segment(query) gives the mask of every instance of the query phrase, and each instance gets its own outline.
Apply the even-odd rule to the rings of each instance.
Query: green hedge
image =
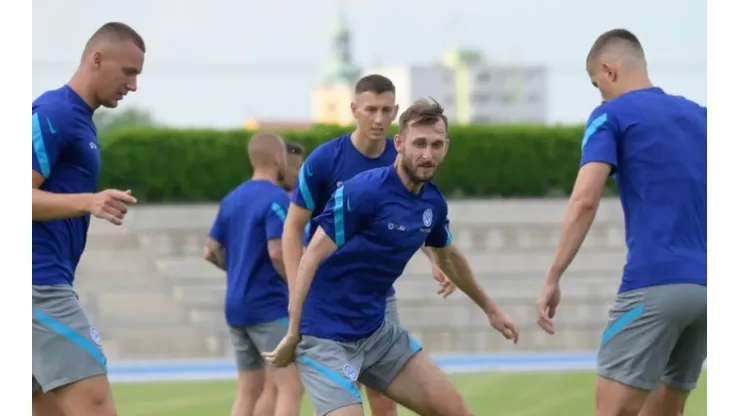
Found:
[[[182,130],[145,128],[113,131],[101,137],[103,166],[101,188],[131,189],[141,202],[204,202],[217,201],[236,185],[250,176],[251,170],[246,154],[246,143],[252,133],[246,131]],[[570,192],[579,164],[582,126],[451,126],[451,149],[434,180],[450,198],[563,196]],[[285,132],[282,137],[300,142],[310,151],[320,144],[347,131],[336,127],[318,126],[307,132]]]

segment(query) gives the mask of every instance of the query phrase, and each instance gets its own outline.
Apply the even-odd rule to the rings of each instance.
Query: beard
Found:
[[[401,165],[402,168],[411,181],[416,184],[422,184],[431,181],[433,178],[433,174],[428,177],[423,177],[417,173],[411,161],[406,159],[407,158],[402,158]]]

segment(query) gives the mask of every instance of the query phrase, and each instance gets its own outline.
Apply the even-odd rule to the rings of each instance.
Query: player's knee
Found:
[[[118,416],[117,412],[115,408],[113,398],[107,378],[104,374],[79,381],[69,385],[60,388],[54,391],[54,396],[57,403],[65,414],[85,416]]]
[[[660,384],[657,388],[650,393],[640,412],[640,416],[678,416],[682,415],[690,391],[686,390],[677,389],[665,384]]]

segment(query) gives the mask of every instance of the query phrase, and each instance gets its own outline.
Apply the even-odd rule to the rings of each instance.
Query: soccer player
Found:
[[[650,83],[644,51],[635,35],[626,30],[616,29],[604,33],[596,40],[587,57],[587,70],[592,83],[601,93],[604,101],[591,115],[582,141],[581,167],[573,189],[554,260],[546,275],[538,302],[539,324],[547,332],[554,333],[553,319],[560,300],[559,281],[576,254],[594,219],[605,182],[612,175],[617,182],[624,212],[628,253],[621,284],[598,354],[598,379],[596,387],[597,415],[639,415],[672,415],[679,414],[691,390],[695,388],[707,354],[707,179],[706,175],[707,115],[706,108],[684,98],[670,95]]]
[[[286,147],[281,137],[268,133],[259,133],[250,138],[248,152],[253,171],[252,178],[237,187],[222,200],[205,249],[204,259],[226,271],[227,281],[225,312],[236,354],[238,373],[238,388],[231,415],[235,416],[254,415],[256,405],[265,384],[265,363],[260,352],[275,348],[287,331],[288,293],[282,257],[281,238],[289,198],[279,184],[285,178],[286,164]],[[270,376],[277,388],[274,414],[278,416],[298,416],[302,389],[296,368],[289,365],[287,368],[270,368]]]
[[[286,173],[284,177],[280,182],[281,187],[290,195],[296,183],[298,173],[303,161],[303,156],[305,151],[302,145],[298,143],[290,141],[285,141],[287,153],[286,166]],[[272,376],[271,372],[266,372],[264,388],[255,406],[254,416],[273,416],[275,413],[275,403],[277,399],[277,386]]]
[[[356,83],[354,100],[351,104],[351,110],[357,122],[356,130],[350,134],[343,135],[323,144],[310,153],[300,171],[287,216],[283,240],[286,270],[290,283],[294,282],[300,260],[304,247],[317,228],[316,224],[309,221],[320,214],[334,191],[345,181],[363,171],[393,164],[397,156],[393,140],[387,137],[388,129],[396,117],[398,108],[395,102],[395,87],[391,80],[381,75],[374,74],[363,77]],[[370,406],[375,416],[394,416],[397,412],[395,403],[368,388]],[[421,248],[433,264],[433,276],[440,284],[439,293],[446,298],[456,289],[436,264],[433,253],[427,247]],[[386,318],[398,324],[399,320],[394,289],[389,287]]]
[[[300,262],[297,278],[291,291],[288,333],[275,351],[264,353],[265,357],[278,366],[290,365],[295,353],[301,377],[319,416],[363,416],[362,402],[355,381],[382,393],[418,414],[448,416],[462,416],[471,414],[458,393],[442,371],[400,325],[384,316],[388,291],[421,245],[434,247],[442,269],[487,315],[492,325],[509,339],[518,340],[518,329],[510,317],[498,308],[477,283],[466,260],[451,242],[447,216],[447,203],[438,189],[430,181],[448,150],[447,120],[441,107],[435,102],[419,101],[400,116],[400,133],[393,139],[400,156],[394,165],[360,173],[337,188],[321,215],[315,218],[317,228]]]
[[[110,22],[98,29],[86,43],[78,69],[67,84],[58,89],[45,92],[32,103],[32,381],[33,411],[35,415],[116,415],[114,403],[107,377],[106,359],[102,351],[100,336],[88,319],[73,288],[74,276],[85,245],[91,214],[120,226],[128,209],[136,200],[130,191],[110,189],[96,193],[101,167],[99,144],[92,115],[100,106],[115,108],[125,95],[137,89],[137,78],[143,67],[145,48],[143,38],[130,27],[122,23]]]

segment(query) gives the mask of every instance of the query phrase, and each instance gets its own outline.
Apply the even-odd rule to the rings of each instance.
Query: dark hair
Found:
[[[142,52],[146,52],[146,47],[143,38],[132,28],[128,25],[120,22],[108,22],[102,26],[93,34],[88,42],[88,45],[99,39],[106,38],[121,41],[130,41],[139,48]]]
[[[377,94],[381,94],[387,92],[395,93],[395,87],[391,80],[384,76],[377,74],[371,74],[360,79],[355,86],[355,93],[358,94],[365,92],[371,92]]]
[[[291,141],[287,141],[285,142],[287,153],[290,154],[294,154],[302,156],[305,152],[304,147],[300,144],[296,142]]]
[[[592,47],[587,57],[587,61],[596,58],[603,53],[607,47],[615,42],[627,42],[640,56],[644,57],[644,52],[641,44],[638,38],[631,31],[624,29],[614,29],[604,33],[597,38]]]
[[[422,125],[432,125],[436,123],[441,119],[444,123],[446,131],[448,128],[448,121],[447,117],[444,113],[444,110],[437,101],[430,97],[430,100],[419,100],[415,102],[400,115],[399,122],[400,132],[403,133],[409,126]]]

